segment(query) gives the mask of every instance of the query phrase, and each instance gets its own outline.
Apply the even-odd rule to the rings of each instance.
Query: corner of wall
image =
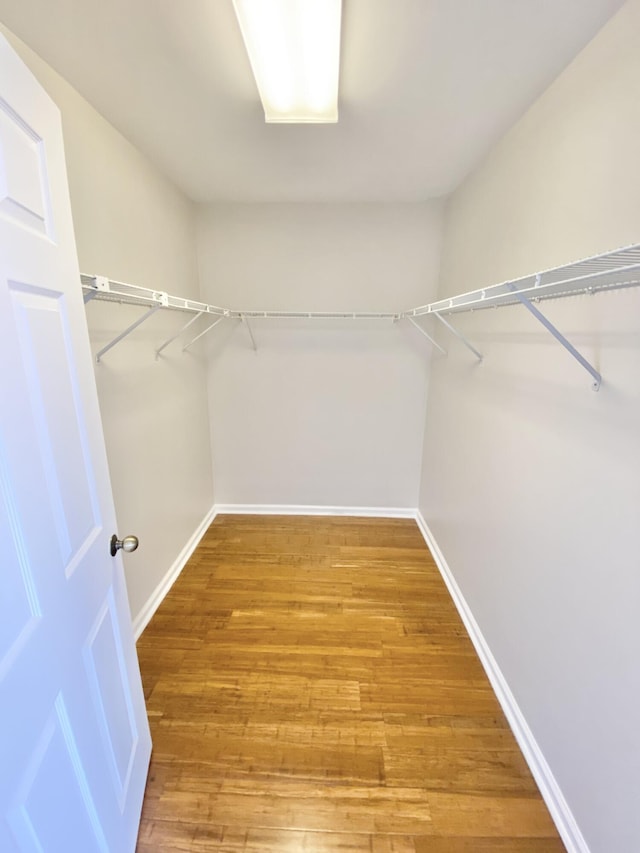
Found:
[[[473,614],[447,562],[421,512],[418,510],[414,518],[439,570],[509,724],[565,845],[570,853],[589,853],[589,849],[570,808],[541,749],[536,740]]]

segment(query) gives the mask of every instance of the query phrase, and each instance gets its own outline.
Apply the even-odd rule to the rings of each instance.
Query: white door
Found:
[[[58,110],[0,35],[0,852],[33,851],[40,853],[129,853],[135,846],[151,746],[120,555],[112,559],[109,549],[115,518],[76,258]]]

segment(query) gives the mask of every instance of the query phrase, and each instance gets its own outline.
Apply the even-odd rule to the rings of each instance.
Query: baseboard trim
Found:
[[[215,506],[210,509],[189,539],[161,581],[155,589],[133,622],[133,629],[135,640],[137,641],[181,572],[215,517],[217,513]]]
[[[478,655],[494,691],[562,839],[569,853],[590,853],[588,846],[554,776],[487,643],[433,535],[420,512],[416,511],[414,517],[424,539],[430,550]]]
[[[215,509],[217,514],[275,515],[312,516],[343,516],[393,518],[415,518],[415,509],[411,508],[383,507],[324,506],[314,505],[255,505],[233,504],[216,504]]]

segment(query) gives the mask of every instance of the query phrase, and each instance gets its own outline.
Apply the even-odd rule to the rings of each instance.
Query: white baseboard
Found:
[[[133,621],[133,629],[135,640],[137,641],[174,583],[217,514],[215,505],[205,516],[185,545],[171,566],[146,603]]]
[[[216,504],[215,509],[217,514],[275,515],[314,516],[343,516],[393,518],[415,518],[416,509],[410,508],[331,506],[301,505],[255,505],[233,504]]]
[[[420,512],[416,511],[414,515],[417,524],[430,550],[478,655],[494,691],[558,830],[569,853],[589,853],[589,848],[551,770],[524,717],[453,575],[434,537]]]

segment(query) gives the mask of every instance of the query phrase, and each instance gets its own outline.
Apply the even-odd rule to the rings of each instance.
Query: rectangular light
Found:
[[[329,123],[338,121],[338,91],[340,50],[341,0],[233,0],[236,13],[264,109],[266,122],[305,123]]]

